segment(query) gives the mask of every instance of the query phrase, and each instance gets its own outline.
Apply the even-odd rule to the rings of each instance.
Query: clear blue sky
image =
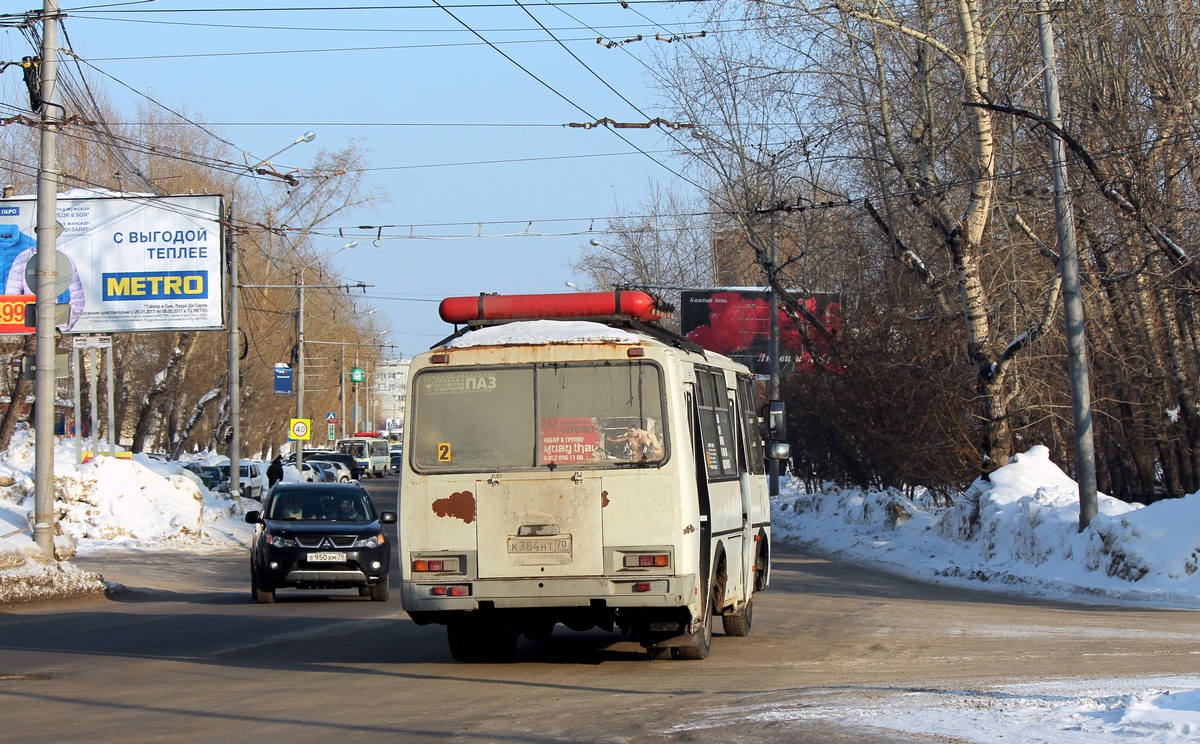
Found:
[[[670,114],[656,105],[658,94],[647,85],[654,54],[667,47],[652,36],[696,33],[703,26],[685,23],[691,4],[619,3],[542,4],[443,2],[444,11],[434,1],[341,3],[306,0],[159,0],[117,3],[59,0],[72,50],[105,74],[91,77],[123,112],[134,113],[139,94],[203,118],[216,132],[253,156],[269,156],[308,129],[317,132],[316,141],[291,148],[277,163],[304,168],[318,147],[337,150],[356,138],[369,153],[369,181],[389,191],[392,203],[338,219],[336,225],[414,225],[413,234],[444,238],[367,240],[335,257],[345,279],[373,284],[365,299],[384,318],[397,352],[409,355],[423,350],[453,330],[436,317],[437,299],[459,294],[569,291],[564,282],[585,283],[567,267],[587,241],[617,210],[638,211],[650,179],[674,184],[680,164],[667,158],[670,139],[659,129],[621,131],[633,146],[606,129],[570,129],[561,125],[605,117],[628,123]],[[2,30],[0,56],[11,61],[31,52],[17,30]],[[6,104],[21,90],[12,67],[2,81]],[[598,34],[619,42],[640,34],[649,40],[607,48],[595,42]],[[316,238],[319,249],[337,251],[347,239]],[[527,232],[553,237],[453,237]],[[409,229],[390,228],[384,237],[408,235]],[[40,9],[40,0],[30,0],[27,10]]]

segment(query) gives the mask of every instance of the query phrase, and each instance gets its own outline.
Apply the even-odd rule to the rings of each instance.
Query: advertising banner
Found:
[[[56,240],[56,249],[70,260],[71,276],[56,304],[69,305],[69,314],[60,331],[77,334],[179,330],[210,330],[223,328],[224,269],[220,196],[148,196],[76,190],[59,195],[57,202],[57,220],[62,229]],[[26,267],[36,252],[37,205],[34,197],[0,198],[0,308],[12,307],[35,292],[26,282]],[[13,325],[11,317],[8,324],[0,324],[0,332],[33,332]]]
[[[276,363],[274,367],[274,393],[277,395],[291,395],[293,392],[293,372],[290,366],[284,363]]]
[[[769,375],[770,290],[757,288],[708,289],[681,292],[681,334],[706,349],[725,355],[745,365],[758,376]],[[842,367],[831,357],[825,336],[819,329],[808,327],[801,328],[785,314],[781,303],[778,311],[780,339],[779,368],[782,375],[817,371],[840,372]],[[837,294],[817,293],[804,294],[794,293],[812,316],[818,319],[824,329],[835,335],[840,332],[842,323],[840,298]]]
[[[546,418],[542,420],[541,435],[541,454],[543,462],[560,464],[592,462],[598,458],[600,445],[600,433],[596,420],[589,418]]]

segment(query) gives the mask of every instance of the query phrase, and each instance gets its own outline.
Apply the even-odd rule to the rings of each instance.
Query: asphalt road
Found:
[[[115,595],[5,608],[0,617],[0,739],[15,742],[287,741],[540,742],[885,742],[961,740],[901,737],[884,729],[848,724],[839,711],[848,706],[894,705],[915,691],[958,696],[1015,682],[1194,673],[1197,665],[1196,613],[1049,604],[925,585],[778,547],[771,589],[757,599],[753,632],[743,639],[716,635],[709,660],[649,662],[638,645],[604,632],[575,633],[559,627],[548,642],[521,641],[514,664],[462,664],[451,660],[441,627],[412,625],[396,599],[376,604],[349,592],[332,595],[280,591],[276,605],[256,605],[249,600],[247,555],[240,553],[106,555],[78,562],[126,588]],[[382,508],[394,497],[395,477],[366,483]]]

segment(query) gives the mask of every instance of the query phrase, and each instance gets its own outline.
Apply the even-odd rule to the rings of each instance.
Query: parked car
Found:
[[[277,588],[322,589],[358,588],[359,594],[374,601],[386,601],[389,594],[388,570],[391,556],[391,542],[385,538],[381,525],[395,523],[396,513],[388,511],[377,513],[365,489],[357,483],[278,483],[272,489],[261,511],[253,510],[246,513],[245,522],[258,525],[251,546],[251,594],[258,603],[273,603]]]
[[[262,501],[263,495],[265,466],[262,462],[242,460],[240,468],[241,494],[242,498]],[[222,489],[226,491],[230,490],[230,469],[228,464],[219,465],[223,478]]]
[[[330,478],[330,482],[349,482],[353,480],[353,475],[349,468],[343,463],[330,460],[323,460],[313,459],[311,462],[315,465],[321,465],[329,471]],[[310,462],[307,458],[305,462]]]
[[[310,461],[315,460],[340,462],[350,471],[351,479],[356,480],[360,479],[362,474],[361,468],[353,456],[346,454],[323,450],[305,450],[304,455],[304,461]],[[295,454],[293,453],[283,460],[287,464],[295,464]]]
[[[222,483],[224,471],[217,466],[211,465],[205,465],[198,463],[187,463],[183,467],[191,472],[195,473],[200,479],[204,486],[210,490],[218,490]]]
[[[308,482],[337,482],[335,475],[328,468],[328,464],[320,461],[305,459],[302,465],[304,480]]]

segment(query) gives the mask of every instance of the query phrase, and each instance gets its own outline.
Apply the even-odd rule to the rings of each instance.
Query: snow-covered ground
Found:
[[[1080,533],[1078,485],[1050,461],[1047,448],[1035,446],[992,474],[988,483],[978,479],[966,493],[955,496],[953,506],[936,507],[928,495],[910,499],[897,491],[866,492],[828,487],[817,493],[784,492],[774,506],[773,529],[787,541],[861,562],[887,565],[889,569],[930,581],[959,584],[1044,597],[1173,608],[1200,609],[1200,493],[1143,507],[1098,495],[1098,514],[1084,532]]]
[[[1050,461],[1047,449],[1036,446],[944,506],[922,496],[911,499],[898,492],[867,492],[830,487],[808,494],[791,482],[773,504],[774,539],[855,561],[879,564],[923,580],[985,587],[1049,598],[1180,609],[1200,609],[1200,494],[1140,507],[1100,496],[1099,516],[1080,534],[1077,485]],[[932,693],[914,692],[900,701],[855,704],[829,699],[827,717],[850,723],[879,725],[920,735],[949,736],[983,742],[1094,742],[1132,739],[1165,744],[1200,741],[1200,672],[1192,678],[1115,679],[1008,686],[948,700]],[[251,532],[233,500],[211,492],[178,463],[163,463],[137,455],[132,461],[102,457],[78,467],[70,444],[55,449],[56,506],[63,535],[56,536],[56,551],[66,559],[78,552],[137,550],[228,550],[245,548]],[[34,508],[33,443],[27,432],[18,432],[9,451],[0,454],[0,604],[103,589],[100,579],[65,562],[48,561],[34,543],[29,525]],[[791,710],[778,706],[719,711],[749,719],[773,720],[820,715],[821,702],[805,697]],[[205,455],[201,462],[224,463],[222,456]],[[294,468],[284,478],[296,479]]]
[[[54,473],[59,534],[55,536],[56,561],[49,560],[33,541],[31,525],[35,512],[34,441],[28,429],[16,433],[8,450],[0,453],[0,604],[104,590],[98,576],[76,569],[69,559],[79,552],[110,550],[177,550],[228,549],[248,546],[252,529],[242,521],[243,512],[226,494],[208,491],[197,476],[176,462],[166,463],[139,454],[127,459],[100,456],[78,467],[74,442],[59,443],[55,449]],[[225,456],[205,455],[193,459],[204,464],[228,464]],[[285,479],[299,480],[295,468],[285,468]]]

